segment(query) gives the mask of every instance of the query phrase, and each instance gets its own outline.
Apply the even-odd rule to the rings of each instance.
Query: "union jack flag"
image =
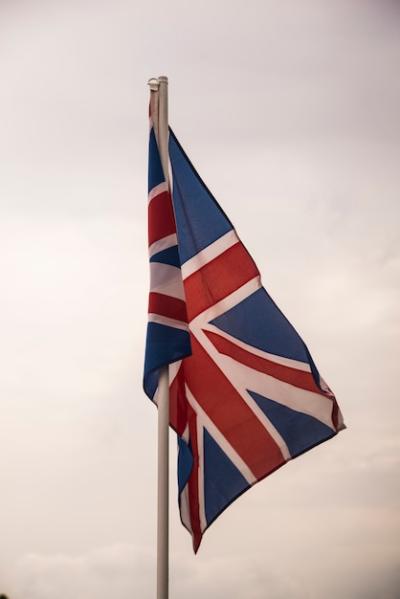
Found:
[[[150,127],[148,186],[149,190],[148,223],[151,281],[143,389],[157,405],[158,378],[161,367],[169,365],[170,424],[178,436],[178,480],[181,521],[192,535],[194,551],[198,549],[204,532],[223,510],[245,491],[291,459],[335,435],[344,425],[335,397],[320,375],[305,344],[263,287],[258,270],[231,223],[195,170],[171,129],[169,133],[169,155],[171,171],[171,194],[165,181],[154,129]]]

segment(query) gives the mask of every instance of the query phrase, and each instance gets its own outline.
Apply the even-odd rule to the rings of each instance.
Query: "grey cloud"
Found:
[[[57,556],[29,555],[21,559],[17,566],[11,588],[14,599],[22,599],[27,596],[33,599],[53,599],[56,595],[60,599],[66,599],[72,596],[78,599],[90,597],[105,599],[111,595],[123,599],[133,597],[151,598],[154,594],[154,555],[132,546],[119,545],[99,549],[76,557],[61,555]],[[230,559],[229,566],[225,559],[216,559],[206,565],[207,577],[203,568],[196,567],[195,563],[186,556],[180,554],[177,568],[173,568],[171,591],[176,597],[188,597],[199,598],[206,593],[211,597],[230,597],[238,599],[245,593],[249,599],[259,599],[264,596],[263,587],[267,587],[275,599],[286,597],[295,597],[294,581],[285,582],[271,572],[267,576],[257,563],[248,558],[244,560],[238,559],[236,566]]]
[[[344,543],[340,552],[327,552],[326,559],[333,558],[335,562],[336,576],[326,580],[327,562],[314,569],[314,579],[312,583],[306,578],[304,569],[310,569],[310,564],[306,565],[307,556],[293,556],[290,550],[287,556],[295,559],[292,563],[284,562],[271,568],[270,560],[261,561],[257,554],[234,558],[218,556],[198,564],[184,555],[177,555],[176,566],[172,566],[171,589],[174,597],[181,599],[189,596],[198,599],[206,595],[215,599],[230,597],[240,599],[245,596],[251,599],[263,599],[266,595],[272,599],[291,598],[314,599],[323,596],[329,599],[339,595],[345,599],[364,597],[384,596],[391,599],[396,597],[398,578],[394,570],[389,566],[384,567],[384,576],[377,581],[375,560],[381,562],[376,551],[372,549],[365,552],[362,558],[353,558],[348,562],[349,556],[353,556],[353,549]],[[79,599],[94,597],[101,599],[114,595],[121,599],[128,599],[133,596],[145,599],[154,596],[154,554],[130,545],[113,545],[76,556],[58,555],[50,556],[30,554],[19,561],[11,579],[10,592],[15,599],[23,599],[28,595],[34,599],[52,599],[56,596],[63,599],[73,596]],[[355,577],[347,576],[352,568],[355,572]],[[269,546],[266,554],[271,553],[273,547]],[[362,574],[362,568],[367,568]]]

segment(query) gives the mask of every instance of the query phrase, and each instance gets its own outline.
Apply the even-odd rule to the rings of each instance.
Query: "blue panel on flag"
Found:
[[[194,169],[172,132],[170,133],[169,151],[173,177],[173,201],[179,241],[179,250],[182,264],[233,228],[230,222]]]
[[[308,363],[308,353],[303,342],[298,334],[270,297],[263,287],[222,315],[211,321],[217,327],[236,338],[250,345],[266,352]]]
[[[335,435],[334,431],[316,418],[290,408],[256,393],[252,391],[248,391],[257,404],[276,428],[286,443],[292,457],[297,456],[313,446]]]
[[[204,457],[204,480],[205,512],[207,524],[211,523],[227,505],[228,505],[240,494],[249,487],[249,484],[236,467],[226,455],[205,428],[204,431],[203,443]]]
[[[156,391],[158,386],[159,374],[159,370],[154,370],[144,374],[144,379],[143,384],[145,392],[149,398],[153,400]]]
[[[150,258],[150,262],[156,262],[160,263],[167,264],[180,268],[181,264],[180,263],[178,248],[176,245],[166,249],[155,254]]]
[[[149,192],[156,186],[165,181],[163,172],[156,140],[154,132],[154,129],[151,129],[149,143],[149,153],[148,176],[148,190]]]
[[[192,453],[188,445],[182,438],[178,436],[178,485],[179,493],[182,492],[187,482],[191,472],[193,464],[193,458]]]
[[[145,376],[152,371],[159,368],[164,365],[174,362],[190,354],[190,337],[188,332],[183,330],[156,323],[149,322],[147,328],[146,350],[145,357]]]

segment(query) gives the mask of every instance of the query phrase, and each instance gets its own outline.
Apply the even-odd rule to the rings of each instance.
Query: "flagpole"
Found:
[[[169,591],[169,388],[168,365],[160,369],[157,397],[158,409],[158,496],[157,519],[157,599],[168,599]],[[168,145],[168,78],[161,75],[158,79],[154,79],[149,82],[152,93],[151,101],[155,110],[154,119],[154,126],[161,162],[166,183],[170,189],[168,162],[169,164]]]
[[[157,599],[168,599],[169,581],[169,482],[168,478],[169,472],[169,386],[168,367],[164,366],[160,372],[158,390],[158,506],[157,529]]]

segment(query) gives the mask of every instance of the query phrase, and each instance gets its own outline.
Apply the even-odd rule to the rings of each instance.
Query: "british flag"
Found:
[[[320,376],[306,345],[263,287],[258,269],[229,220],[197,173],[171,129],[169,133],[169,154],[171,174],[171,194],[164,177],[155,132],[151,126],[149,149],[149,200],[148,211],[151,284],[145,361],[144,390],[156,404],[160,368],[167,365],[169,373],[170,424],[178,436],[178,483],[181,520],[192,535],[194,551],[198,549],[204,532],[223,510],[245,491],[291,459],[333,436],[344,427],[342,417],[333,393]]]

